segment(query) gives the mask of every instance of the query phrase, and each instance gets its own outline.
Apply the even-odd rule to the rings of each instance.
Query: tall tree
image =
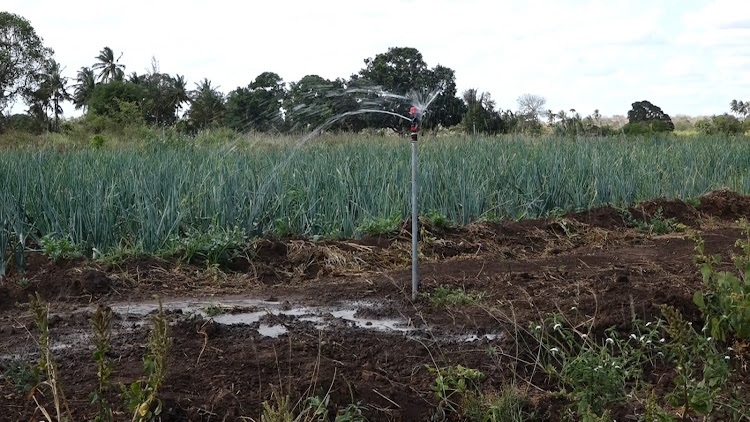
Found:
[[[317,75],[306,75],[297,82],[290,83],[290,87],[283,101],[283,107],[286,112],[285,119],[288,127],[293,130],[312,129],[319,126],[335,115],[335,92],[343,87]]]
[[[99,61],[91,67],[95,70],[99,70],[99,74],[98,76],[100,81],[106,83],[112,81],[123,81],[125,65],[118,63],[122,56],[122,52],[116,60],[113,50],[106,45],[95,58]]]
[[[646,100],[632,103],[632,109],[628,112],[627,116],[630,124],[646,124],[650,126],[652,131],[659,132],[674,131],[674,125],[669,115],[665,113],[658,107]]]
[[[369,82],[388,92],[382,93],[376,89],[370,90],[369,97],[365,103],[371,102],[378,109],[408,116],[410,107],[414,104],[418,106],[433,93],[438,93],[428,111],[428,119],[424,124],[450,126],[459,122],[464,109],[460,99],[456,98],[455,77],[453,70],[439,65],[432,69],[428,68],[420,52],[416,48],[400,47],[391,47],[387,52],[379,54],[372,58],[365,59],[365,67],[359,73],[360,80],[356,83],[364,86]],[[367,116],[367,122],[376,127],[387,127],[397,131],[405,131],[408,127],[408,123],[397,117],[385,116],[381,114]],[[397,98],[392,94],[413,96],[412,101]]]
[[[76,109],[82,109],[86,110],[93,94],[94,89],[96,86],[96,78],[93,70],[88,67],[83,67],[77,72],[76,83],[74,87],[73,100]]]
[[[0,114],[20,95],[31,93],[39,87],[40,77],[53,54],[51,49],[44,47],[43,42],[29,22],[21,16],[6,12],[0,12]]]
[[[745,118],[750,114],[750,101],[746,102],[736,100],[732,100],[730,104],[730,108],[733,113]]]
[[[52,61],[48,65],[47,69],[43,77],[44,78],[42,85],[46,86],[50,97],[52,112],[54,116],[54,124],[53,128],[55,131],[59,131],[59,117],[63,112],[61,103],[64,101],[68,101],[72,100],[72,96],[68,91],[68,78],[61,75],[62,70],[59,63]]]
[[[281,107],[285,92],[284,83],[278,74],[271,72],[263,72],[251,83],[245,88],[237,88],[228,95],[226,105],[225,124],[234,130],[243,131],[253,130],[265,132],[274,130],[278,131],[284,124]]]
[[[188,118],[192,121],[194,126],[199,129],[215,124],[219,123],[223,116],[225,111],[224,97],[217,87],[213,87],[211,81],[205,78],[200,83],[196,83],[196,89],[190,92],[190,108],[188,111]]]

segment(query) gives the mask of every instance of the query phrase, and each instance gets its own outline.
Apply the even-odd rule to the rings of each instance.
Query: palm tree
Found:
[[[750,101],[746,102],[734,100],[732,100],[730,104],[731,111],[736,114],[742,116],[746,116],[750,115]]]
[[[94,91],[96,84],[94,71],[88,67],[82,67],[78,72],[76,80],[77,82],[73,95],[73,101],[77,110],[83,108],[85,111]]]
[[[119,81],[123,79],[125,66],[119,63],[122,53],[115,61],[113,50],[108,47],[104,47],[96,58],[99,62],[94,64],[91,68],[99,70],[99,80],[105,83],[115,80]]]
[[[212,87],[210,79],[204,78],[200,83],[196,83],[196,89],[190,93],[191,101],[191,105],[188,114],[191,120],[193,120],[198,128],[202,128],[219,121],[223,116],[225,107],[223,94],[218,91],[218,87]]]
[[[170,94],[170,102],[179,116],[179,112],[182,108],[182,104],[190,101],[190,97],[187,90],[187,83],[185,77],[182,75],[177,74],[172,80],[172,88]]]
[[[59,63],[52,61],[49,65],[45,76],[44,77],[50,94],[50,98],[52,102],[52,109],[55,118],[54,127],[55,131],[59,130],[59,117],[63,112],[61,102],[65,101],[69,101],[73,98],[68,92],[68,78],[61,75],[62,70]]]

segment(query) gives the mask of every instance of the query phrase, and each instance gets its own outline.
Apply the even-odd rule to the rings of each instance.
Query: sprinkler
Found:
[[[411,107],[410,112],[412,117],[411,124],[411,145],[412,159],[411,163],[412,175],[412,301],[416,301],[418,288],[418,220],[417,197],[417,143],[418,135],[417,131],[421,112],[417,107]]]

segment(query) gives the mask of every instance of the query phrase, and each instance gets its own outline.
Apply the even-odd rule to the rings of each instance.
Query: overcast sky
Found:
[[[507,1],[461,0],[429,0],[315,1],[141,0],[113,3],[84,0],[3,0],[2,9],[27,18],[72,79],[81,66],[91,66],[102,47],[110,46],[126,66],[126,72],[145,73],[154,55],[165,73],[186,75],[190,87],[206,76],[225,93],[250,83],[261,71],[276,71],[287,83],[312,73],[326,78],[347,77],[364,67],[363,61],[394,46],[418,48],[429,67],[439,64],[455,69],[458,92],[471,88],[489,92],[502,109],[517,109],[516,98],[527,92],[546,97],[547,107],[556,111],[574,108],[585,116],[598,108],[603,115],[625,114],[633,101],[648,99],[669,114],[705,115],[728,112],[731,99],[750,100],[750,0]]]

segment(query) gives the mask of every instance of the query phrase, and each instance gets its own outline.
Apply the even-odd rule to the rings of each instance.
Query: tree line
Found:
[[[457,96],[454,70],[441,65],[429,68],[416,48],[394,47],[364,61],[365,67],[348,78],[326,79],[316,75],[309,75],[288,84],[276,73],[269,71],[261,73],[247,85],[225,93],[206,77],[191,88],[183,75],[162,72],[156,59],[152,59],[151,68],[143,73],[129,72],[121,60],[123,55],[106,46],[95,56],[92,65],[80,68],[73,79],[63,75],[63,69],[25,18],[6,12],[0,12],[0,130],[61,131],[62,103],[69,102],[84,112],[83,120],[94,133],[132,125],[172,126],[186,134],[213,127],[227,127],[235,131],[280,132],[306,131],[327,123],[331,129],[357,132],[366,128],[387,129],[402,133],[408,129],[408,122],[394,115],[408,116],[410,104],[397,96],[410,93],[427,97],[431,91],[437,94],[423,123],[426,129],[456,127],[466,132],[487,134],[516,133],[572,135],[606,135],[615,133],[642,134],[673,131],[675,127],[669,116],[649,101],[636,101],[628,113],[628,124],[616,129],[604,121],[598,110],[585,117],[573,109],[555,112],[544,108],[547,102],[542,96],[529,94],[519,97],[516,111],[499,109],[489,93],[470,89]],[[704,133],[740,133],[748,129],[749,102],[733,100],[729,107],[736,116],[726,114],[697,122],[695,128]],[[26,113],[10,115],[9,110],[18,99],[29,105]],[[358,113],[371,108],[387,113]],[[330,121],[341,114],[348,114],[346,118],[335,122]]]

